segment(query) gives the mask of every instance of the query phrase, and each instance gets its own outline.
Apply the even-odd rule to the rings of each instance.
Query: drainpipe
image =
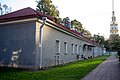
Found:
[[[95,52],[94,54],[95,49],[94,51],[95,48],[94,45],[95,47],[95,43],[94,42],[95,42],[95,38],[93,36],[93,57],[94,57]]]
[[[93,44],[93,58],[94,56],[94,47],[95,49],[94,45],[94,41]]]
[[[39,55],[40,53],[39,58],[39,67],[41,70],[42,66],[42,53],[43,55],[42,50],[42,30],[45,24],[47,17],[42,17],[43,22],[41,26],[40,27],[40,38],[39,49],[40,50],[39,53],[40,51]]]

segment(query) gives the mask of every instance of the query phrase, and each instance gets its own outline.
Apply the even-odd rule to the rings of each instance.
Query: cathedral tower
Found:
[[[116,20],[114,8],[114,0],[112,0],[112,20],[110,24],[111,28],[110,29],[110,35],[109,39],[111,40],[115,39],[115,37],[119,36],[118,31],[118,24]]]

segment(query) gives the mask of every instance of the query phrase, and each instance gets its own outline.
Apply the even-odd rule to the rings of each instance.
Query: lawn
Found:
[[[0,80],[80,80],[82,78],[95,68],[96,68],[97,64],[98,65],[105,60],[108,56],[100,56],[102,57],[98,57],[91,59],[79,61],[67,64],[65,66],[61,67],[57,67],[53,68],[40,71],[35,71],[37,72],[22,70],[14,69],[6,68],[8,69],[4,68],[0,68]]]

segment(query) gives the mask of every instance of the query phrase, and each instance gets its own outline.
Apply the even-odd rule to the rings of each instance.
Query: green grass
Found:
[[[37,72],[22,70],[6,68],[1,68],[0,71],[0,80],[79,80],[89,73],[92,70],[98,65],[106,59],[106,57],[109,57],[107,56],[100,56],[102,57],[97,57],[92,59],[79,61],[77,62],[67,64],[63,67],[59,67],[48,69],[41,71],[35,71]]]

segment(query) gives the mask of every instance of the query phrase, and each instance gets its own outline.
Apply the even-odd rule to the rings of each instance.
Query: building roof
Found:
[[[35,18],[36,17],[42,19],[42,17],[47,17],[47,19],[49,19],[51,24],[52,24],[64,30],[73,34],[83,40],[90,43],[93,43],[95,41],[90,40],[87,38],[83,36],[81,36],[79,32],[69,29],[69,28],[62,25],[54,22],[54,18],[50,16],[48,16],[36,11],[33,9],[29,7],[27,8],[26,8],[13,12],[3,15],[0,16],[0,23],[5,22],[13,21],[18,20],[26,19],[31,18]]]
[[[37,17],[41,18],[45,16],[49,19],[51,20],[55,19],[53,17],[45,15],[41,13],[36,11],[33,9],[29,7],[27,8],[26,8],[13,12],[0,16],[0,22],[6,22],[11,21],[24,19],[28,18],[32,18]]]

